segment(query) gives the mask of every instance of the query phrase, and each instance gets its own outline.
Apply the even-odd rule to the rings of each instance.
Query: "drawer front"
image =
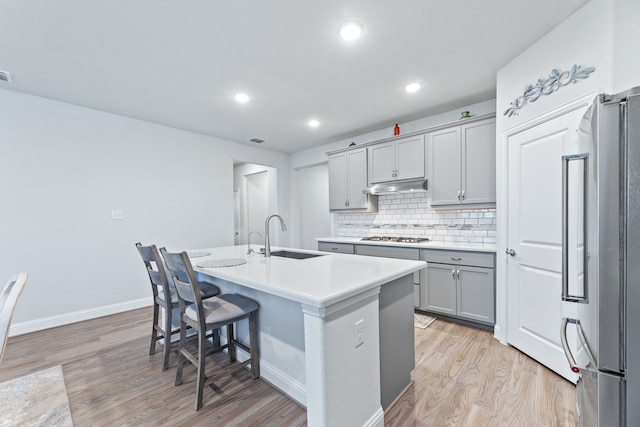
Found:
[[[432,263],[448,264],[463,265],[481,267],[494,268],[495,260],[494,262],[495,256],[493,253],[469,252],[465,251],[433,250],[424,249],[420,251],[420,259]]]
[[[342,243],[318,242],[318,249],[319,251],[339,253],[350,254],[354,254],[354,245],[350,244]]]
[[[362,245],[355,245],[355,254],[361,255],[383,257],[412,260],[420,260],[419,249],[411,248],[389,247],[378,246]]]

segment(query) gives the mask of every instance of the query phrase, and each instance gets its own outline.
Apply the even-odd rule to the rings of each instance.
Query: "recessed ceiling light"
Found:
[[[248,95],[244,93],[237,93],[234,95],[234,99],[239,102],[241,103],[245,103],[249,101],[250,99],[249,95]]]
[[[415,82],[411,82],[413,83],[406,84],[404,88],[406,92],[411,93],[415,92],[421,89],[422,86],[421,83]]]
[[[363,26],[358,22],[353,21],[349,21],[342,24],[339,28],[339,34],[344,40],[351,41],[358,39],[362,35],[363,31]]]
[[[309,126],[314,128],[319,126],[320,122],[318,120],[314,119],[313,119],[308,122],[308,124]]]

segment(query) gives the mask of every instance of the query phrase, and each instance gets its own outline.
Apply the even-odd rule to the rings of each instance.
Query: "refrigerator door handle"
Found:
[[[561,328],[561,342],[564,353],[570,365],[571,371],[577,374],[583,374],[588,373],[594,376],[598,375],[596,370],[597,364],[587,342],[579,320],[567,318],[566,317],[562,319]],[[594,370],[588,367],[579,367],[568,344],[567,335],[567,325],[570,323],[576,325],[579,338],[590,361],[590,366],[594,366]]]
[[[587,236],[588,216],[588,153],[567,155],[562,157],[562,301],[588,303],[588,241]],[[577,252],[579,248],[581,242],[583,254],[581,261],[582,265],[578,265],[578,257],[574,261],[574,265],[570,265],[571,249]],[[575,212],[577,220],[581,215],[582,225],[582,230],[574,230],[574,224],[570,220],[572,209],[580,209]],[[580,177],[582,190],[576,193],[570,192],[570,179]],[[570,280],[577,280],[582,275],[582,290],[575,289],[575,294],[570,291]],[[574,202],[582,200],[581,206],[576,207]],[[574,233],[582,233],[581,236]]]

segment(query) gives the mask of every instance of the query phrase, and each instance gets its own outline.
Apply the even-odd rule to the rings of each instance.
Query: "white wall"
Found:
[[[640,39],[640,1],[636,0],[615,0],[614,19],[615,17],[613,48],[614,55],[613,76],[613,85],[612,92],[616,93],[640,85],[640,56],[638,52],[637,44]]]
[[[504,130],[515,126],[539,116],[548,111],[570,102],[588,93],[603,90],[611,90],[613,72],[613,3],[609,0],[593,0],[531,46],[497,72],[497,132],[498,136]],[[503,114],[515,99],[523,94],[524,87],[529,84],[534,85],[540,79],[545,80],[553,69],[568,70],[574,65],[595,66],[595,70],[588,78],[561,88],[553,94],[541,97],[536,101],[527,105],[515,116],[507,117]]]
[[[0,198],[2,205],[0,226],[0,281],[20,271],[29,272],[29,279],[16,308],[12,331],[19,333],[150,304],[149,281],[134,245],[138,240],[145,244],[155,243],[173,250],[233,244],[233,160],[267,163],[281,171],[278,187],[280,211],[289,213],[289,155],[262,149],[6,90],[0,88]],[[122,222],[111,220],[111,209],[123,209],[125,218]]]

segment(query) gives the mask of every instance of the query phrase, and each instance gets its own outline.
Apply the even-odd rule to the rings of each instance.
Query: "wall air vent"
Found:
[[[258,143],[262,143],[266,141],[265,139],[257,138],[258,137],[254,137],[248,140],[251,142]]]
[[[0,81],[11,82],[12,82],[11,76],[9,72],[4,71],[0,70]]]

